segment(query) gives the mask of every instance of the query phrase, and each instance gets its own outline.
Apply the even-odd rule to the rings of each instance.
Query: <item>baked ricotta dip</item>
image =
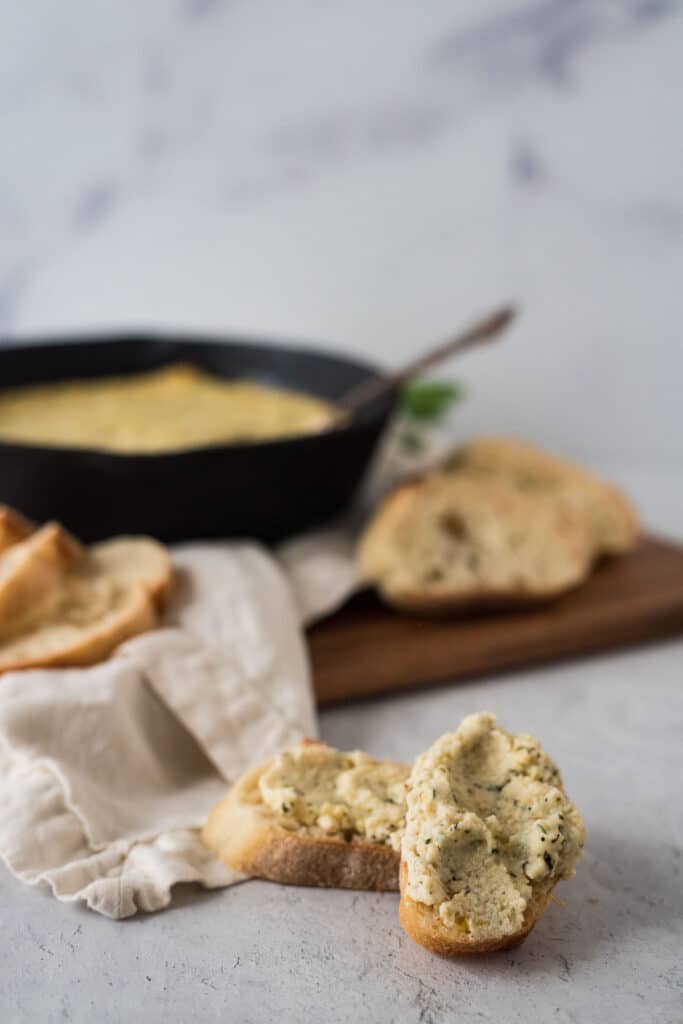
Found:
[[[585,831],[581,815],[566,795],[558,769],[533,736],[511,734],[498,726],[494,715],[484,712],[466,717],[455,732],[446,733],[415,761],[408,785],[406,824],[401,853],[406,872],[406,895],[414,901],[435,909],[443,926],[476,941],[513,934],[522,931],[527,915],[545,898],[559,879],[572,877],[584,843]]]
[[[375,760],[362,751],[341,752],[321,744],[299,745],[281,754],[267,765],[258,782],[261,800],[277,816],[279,825],[285,829],[319,837],[331,837],[389,845],[398,852],[405,819],[405,786],[410,770],[408,766]]]
[[[0,441],[87,448],[124,453],[157,453],[213,445],[263,441],[318,432],[331,426],[335,416],[334,406],[315,396],[248,380],[227,380],[189,364],[176,363],[151,371],[115,377],[47,383],[0,392]]]

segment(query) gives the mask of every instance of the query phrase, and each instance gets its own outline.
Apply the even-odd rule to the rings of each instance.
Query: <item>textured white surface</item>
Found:
[[[683,643],[640,652],[331,711],[322,715],[323,738],[342,746],[359,745],[381,755],[410,759],[466,712],[489,707],[509,728],[535,730],[562,767],[568,789],[584,813],[588,830],[586,854],[575,879],[558,887],[565,906],[552,906],[527,942],[514,952],[468,962],[446,962],[415,946],[399,929],[396,895],[315,891],[253,882],[210,894],[184,889],[168,912],[117,923],[59,904],[43,892],[25,889],[4,873],[0,876],[2,935],[7,947],[0,963],[0,1004],[3,1021],[280,1021],[378,1022],[503,1021],[613,1022],[617,1024],[674,1024],[681,1019],[682,822],[680,801]]]
[[[390,362],[502,298],[520,299],[526,314],[503,345],[462,362],[472,397],[455,422],[458,430],[514,430],[593,462],[631,488],[652,524],[680,536],[683,522],[682,323],[683,173],[680,112],[683,6],[673,0],[432,0],[427,3],[200,0],[5,4],[0,49],[0,333],[10,336],[93,325],[166,324],[316,338]],[[169,912],[117,925],[69,907],[0,873],[0,1015],[3,1021],[270,1021],[587,1021],[672,1024],[681,1020],[681,756],[683,645],[678,644],[327,712],[321,721],[325,739],[382,754],[409,758],[466,712],[489,706],[508,727],[535,729],[562,766],[570,792],[584,812],[590,834],[584,866],[525,946],[500,958],[454,965],[432,958],[401,935],[393,896],[302,891],[252,882],[215,895],[185,890]]]

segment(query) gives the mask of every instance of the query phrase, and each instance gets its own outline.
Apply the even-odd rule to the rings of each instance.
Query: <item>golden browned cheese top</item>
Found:
[[[223,379],[186,364],[173,364],[156,371],[119,377],[59,382],[0,392],[0,440],[52,446],[82,447],[121,452],[152,453],[243,441],[257,441],[316,432],[330,425],[336,413],[332,405],[311,395],[248,381]]]

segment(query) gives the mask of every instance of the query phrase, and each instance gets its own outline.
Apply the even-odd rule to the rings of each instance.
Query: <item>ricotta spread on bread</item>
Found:
[[[532,735],[513,735],[497,726],[495,716],[484,712],[466,717],[455,732],[446,733],[415,761],[408,785],[406,827],[402,847],[402,861],[407,871],[405,894],[417,903],[433,908],[444,926],[476,940],[509,935],[522,931],[529,902],[560,879],[572,876],[584,842],[584,824],[578,811],[566,796],[558,769]]]
[[[355,838],[378,844],[387,843],[398,851],[405,818],[405,785],[409,772],[408,766],[379,761],[360,751],[342,752],[321,744],[299,745],[273,759],[260,776],[258,785],[261,798],[277,817],[279,826],[289,831],[302,831],[313,836],[335,837],[350,840]]]

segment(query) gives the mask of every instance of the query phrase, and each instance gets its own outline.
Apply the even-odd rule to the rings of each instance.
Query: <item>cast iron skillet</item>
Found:
[[[127,455],[83,449],[0,443],[0,499],[38,522],[57,519],[87,542],[121,533],[147,533],[165,541],[242,536],[273,542],[329,519],[349,504],[395,405],[396,394],[388,394],[358,415],[349,425],[312,435],[252,444],[218,445],[165,454]],[[339,356],[300,348],[255,344],[244,340],[132,334],[82,337],[77,341],[25,344],[0,349],[0,388],[57,380],[99,377],[143,371],[178,361],[189,362],[219,375],[296,388],[332,400],[358,384],[379,375],[376,367]]]

